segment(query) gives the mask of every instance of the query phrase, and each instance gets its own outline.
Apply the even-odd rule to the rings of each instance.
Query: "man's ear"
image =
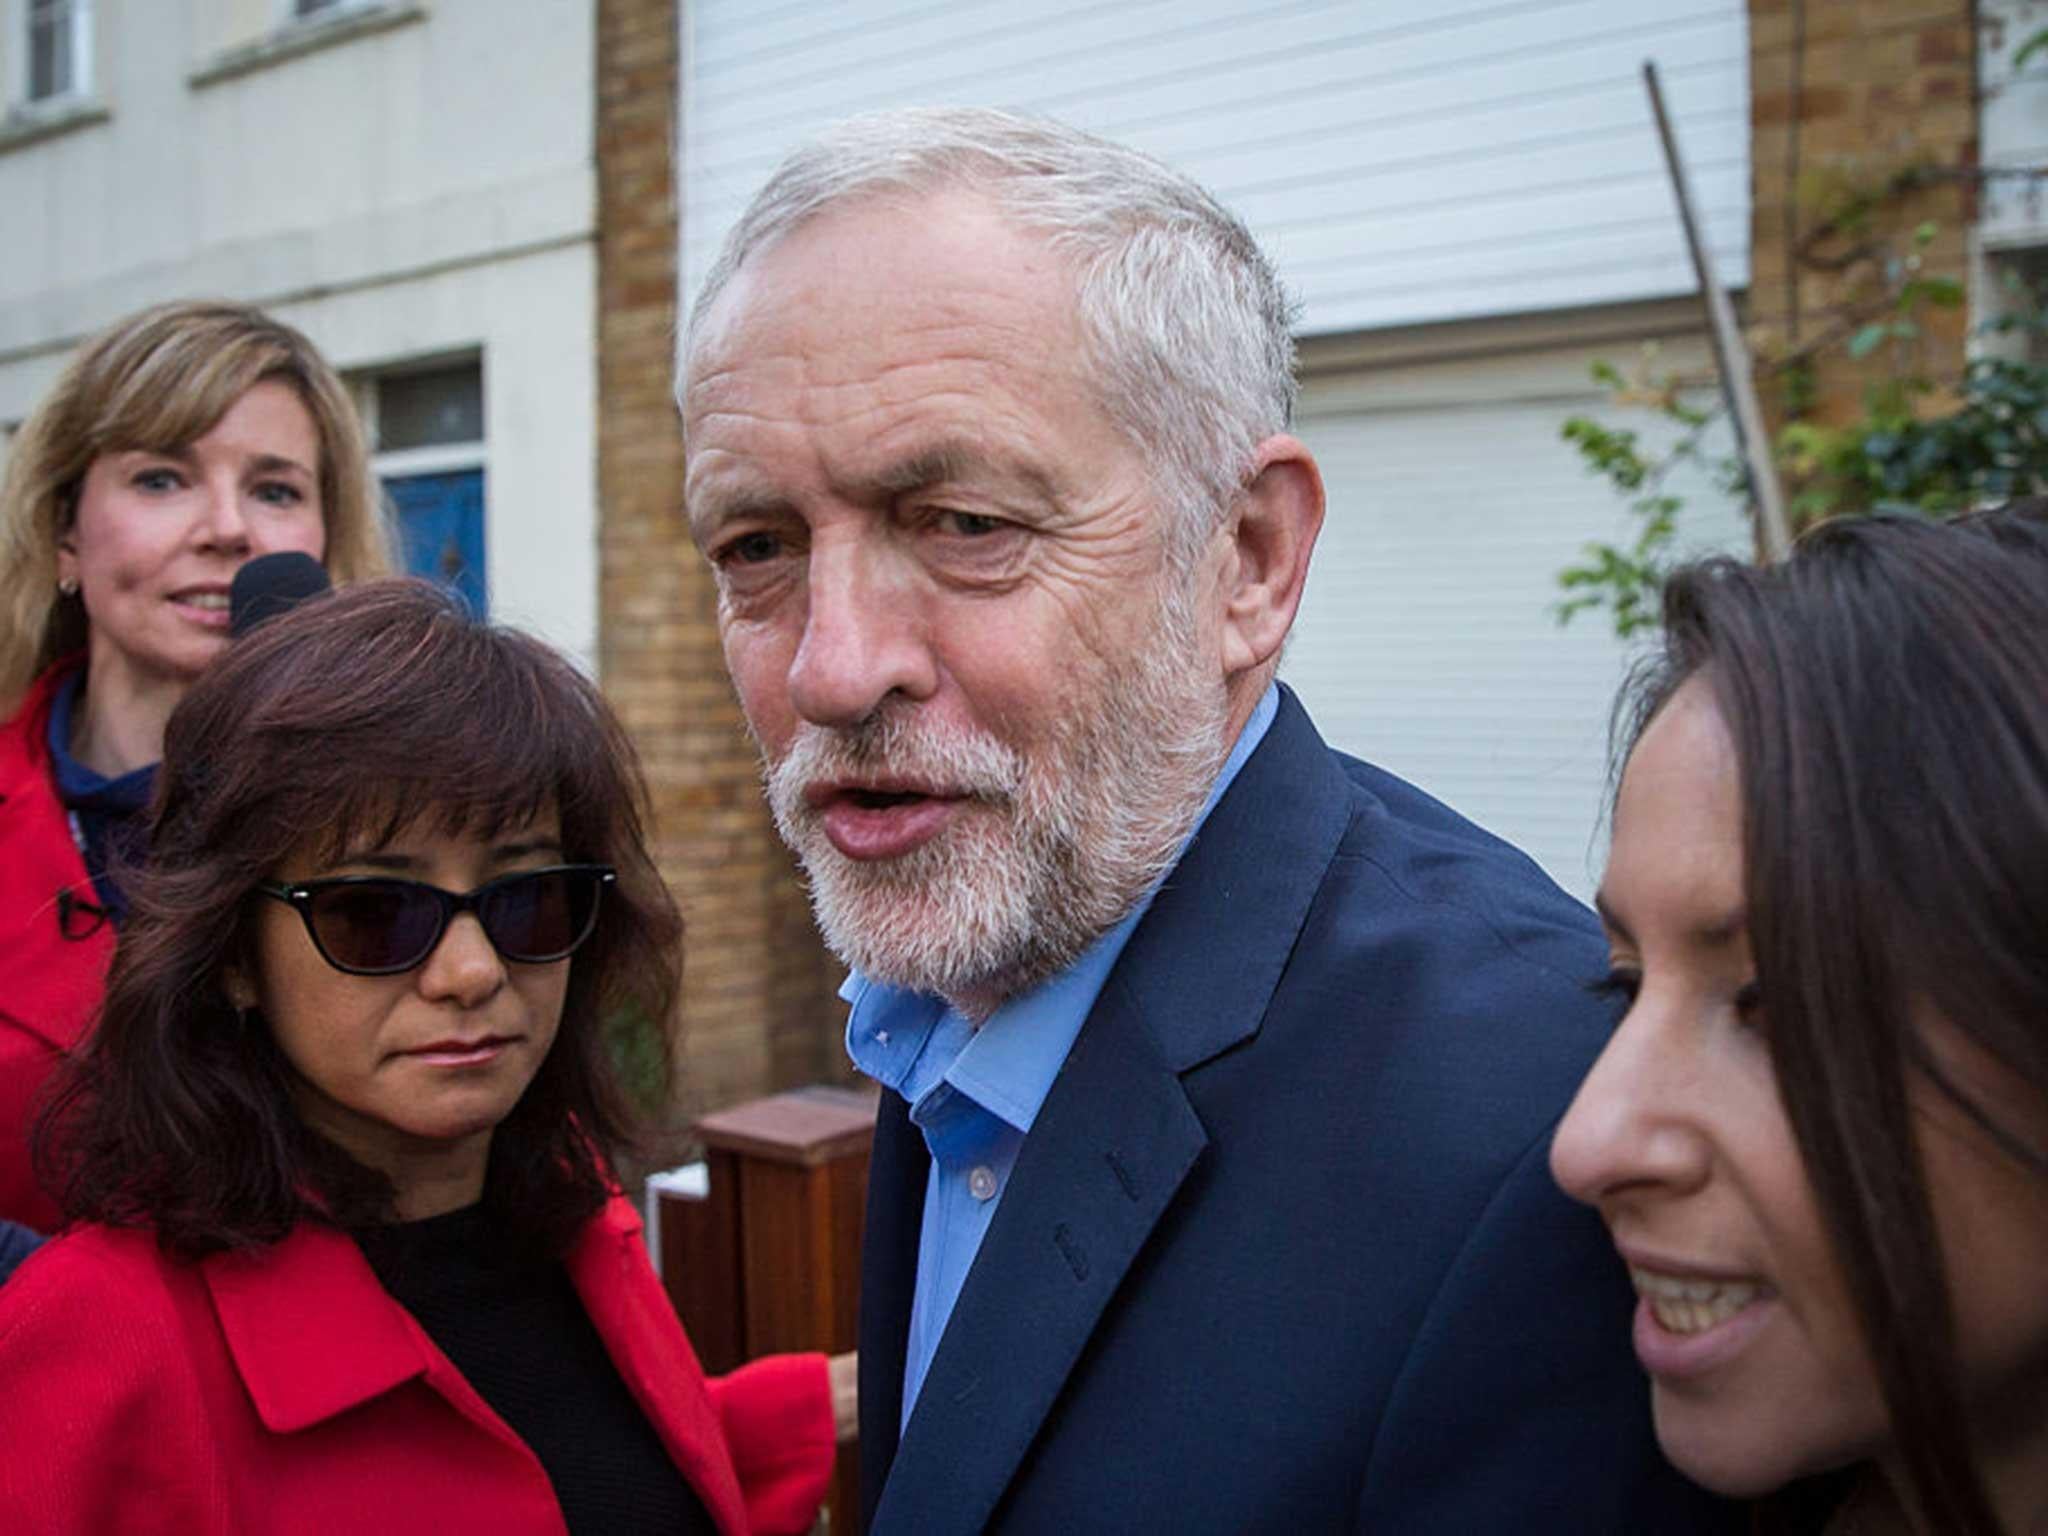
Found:
[[[1278,654],[1298,610],[1313,547],[1323,521],[1325,504],[1321,475],[1307,447],[1292,435],[1278,434],[1263,441],[1256,450],[1248,484],[1220,533],[1228,542],[1222,569],[1222,661],[1226,677],[1235,678],[1264,664]]]

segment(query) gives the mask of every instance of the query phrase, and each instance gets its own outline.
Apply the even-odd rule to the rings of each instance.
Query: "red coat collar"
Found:
[[[384,1290],[354,1242],[338,1229],[307,1222],[278,1244],[252,1252],[215,1254],[199,1264],[237,1372],[266,1428],[281,1434],[301,1430],[355,1408],[419,1376],[458,1410],[503,1434],[503,1427],[411,1316]],[[744,1506],[718,1414],[696,1370],[677,1371],[681,1328],[649,1269],[640,1241],[641,1221],[629,1203],[616,1197],[587,1225],[564,1259],[571,1280],[625,1383],[723,1532],[745,1530]]]
[[[0,1013],[58,1050],[68,1049],[81,1035],[99,1003],[102,979],[115,942],[110,923],[80,939],[65,938],[59,926],[59,901],[64,890],[92,896],[90,878],[53,783],[47,740],[50,712],[58,690],[84,660],[75,655],[59,662],[39,677],[12,716],[0,724],[0,844],[6,851],[0,870]]]
[[[0,798],[10,799],[51,782],[48,742],[49,717],[58,692],[73,672],[84,664],[84,653],[76,653],[58,660],[34,681],[13,714],[0,729]]]
[[[339,1230],[307,1222],[274,1247],[212,1255],[200,1264],[235,1365],[265,1426],[274,1432],[291,1433],[337,1415],[426,1372],[430,1363],[422,1332],[382,1288],[356,1244]]]

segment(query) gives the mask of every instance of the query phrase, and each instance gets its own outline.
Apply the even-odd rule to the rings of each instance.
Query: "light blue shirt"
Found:
[[[1093,1004],[1154,894],[1149,890],[1133,910],[1066,970],[1000,1006],[978,1029],[939,998],[850,976],[839,994],[851,1003],[847,1050],[858,1069],[906,1100],[931,1156],[905,1365],[902,1424],[906,1426],[948,1320],[1009,1180],[1022,1145]],[[1278,711],[1278,687],[1270,684],[1235,743],[1188,838],[1195,834],[1265,735]]]

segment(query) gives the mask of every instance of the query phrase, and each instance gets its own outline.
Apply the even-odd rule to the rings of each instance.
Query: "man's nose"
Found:
[[[1679,1033],[1657,1011],[1658,1003],[1647,991],[1630,1010],[1585,1079],[1554,1135],[1549,1159],[1553,1177],[1566,1194],[1593,1206],[1635,1190],[1680,1194],[1697,1187],[1708,1176],[1712,1149],[1700,1123],[1702,1087]]]
[[[808,561],[804,630],[790,669],[791,704],[802,719],[821,726],[849,727],[869,717],[892,694],[918,701],[930,697],[937,687],[938,667],[931,648],[926,605],[911,573],[896,570],[887,551],[850,543],[815,546]]]

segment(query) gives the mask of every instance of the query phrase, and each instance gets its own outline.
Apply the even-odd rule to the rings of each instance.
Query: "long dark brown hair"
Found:
[[[391,1182],[308,1129],[293,1110],[290,1069],[258,1014],[238,1014],[223,989],[226,970],[252,955],[253,888],[309,842],[326,857],[418,822],[487,838],[553,809],[566,858],[616,868],[594,935],[572,959],[559,1035],[534,1080],[493,1138],[484,1199],[519,1238],[558,1252],[608,1196],[611,1161],[634,1143],[635,1120],[618,1083],[606,1030],[632,1020],[653,1028],[665,1080],[667,1030],[679,982],[681,920],[643,845],[644,792],[628,740],[593,684],[541,641],[473,618],[457,599],[421,581],[375,581],[315,599],[249,633],[199,679],[170,718],[152,806],[147,863],[123,877],[134,903],[112,963],[102,1015],[37,1128],[37,1163],[71,1219],[153,1228],[168,1250],[187,1257],[276,1241],[309,1217],[353,1226],[391,1216]]]
[[[1910,1105],[1910,1082],[1921,1078],[1955,1101],[2009,1157],[2048,1174],[2048,1149],[2028,1144],[1956,1083],[1930,1054],[1921,1025],[1935,1015],[2048,1100],[2048,524],[2018,508],[1944,523],[1884,516],[1823,525],[1776,569],[1715,560],[1681,571],[1664,590],[1665,651],[1635,690],[1623,737],[1631,742],[1682,682],[1697,675],[1709,685],[1733,740],[1740,771],[1748,922],[1777,1084],[1881,1386],[1906,1484],[1898,1490],[1926,1529],[1956,1536],[1995,1536],[2000,1528],[1973,1462],[1952,1302]]]

